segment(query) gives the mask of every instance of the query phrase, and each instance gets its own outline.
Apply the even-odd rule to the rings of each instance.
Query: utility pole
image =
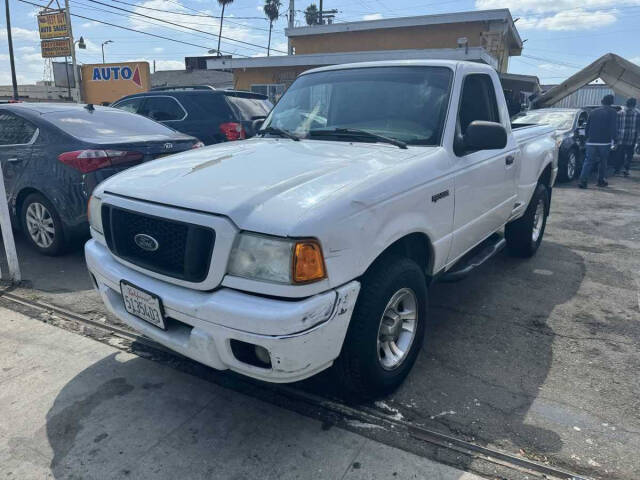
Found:
[[[72,65],[73,71],[73,76],[75,88],[78,94],[76,101],[79,102],[80,100],[80,93],[79,80],[77,74],[77,68],[75,46],[72,29],[70,11],[69,0],[65,0],[65,12],[67,19],[68,28],[69,36],[69,40],[71,48]]]
[[[295,19],[295,4],[294,0],[290,0],[289,3],[288,27],[288,28],[293,29],[295,25],[294,21]],[[293,46],[292,46],[290,38],[288,38],[288,53],[289,55],[293,55]]]
[[[321,25],[324,24],[323,13],[323,0],[319,0],[319,22]]]
[[[14,101],[19,99],[16,76],[15,67],[12,37],[9,4],[9,0],[5,0],[6,16],[8,43],[10,62],[11,73],[12,79],[13,93]]]

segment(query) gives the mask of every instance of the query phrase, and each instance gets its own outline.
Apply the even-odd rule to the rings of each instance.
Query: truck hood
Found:
[[[336,193],[349,194],[361,184],[377,176],[387,177],[392,169],[406,167],[407,160],[418,155],[422,157],[437,149],[433,147],[418,147],[403,149],[387,144],[352,143],[332,141],[304,140],[297,142],[286,139],[256,138],[246,141],[220,144],[174,155],[129,169],[107,180],[98,187],[97,193],[106,192],[146,201],[227,216],[242,229],[282,235],[288,235],[290,230],[308,211],[337,197]]]

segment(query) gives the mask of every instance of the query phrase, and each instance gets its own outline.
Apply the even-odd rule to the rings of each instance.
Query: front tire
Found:
[[[427,308],[427,289],[425,275],[414,261],[399,256],[390,256],[381,260],[364,275],[360,292],[343,346],[340,357],[336,360],[334,368],[343,391],[348,394],[350,400],[359,401],[387,395],[396,389],[404,380],[414,364],[424,339]]]
[[[505,228],[505,236],[508,250],[512,255],[520,257],[530,257],[534,255],[539,247],[543,237],[550,206],[549,197],[549,189],[543,184],[538,184],[525,213],[522,217],[507,224]]]
[[[21,211],[21,224],[24,235],[30,245],[43,255],[54,256],[62,254],[66,246],[63,224],[54,206],[42,195],[38,193],[33,193],[27,196],[23,203]]]

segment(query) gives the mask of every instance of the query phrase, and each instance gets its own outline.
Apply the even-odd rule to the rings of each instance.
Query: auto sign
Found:
[[[124,96],[149,90],[151,82],[149,62],[123,62],[119,63],[82,65],[83,97],[86,103],[98,104],[114,102]]]

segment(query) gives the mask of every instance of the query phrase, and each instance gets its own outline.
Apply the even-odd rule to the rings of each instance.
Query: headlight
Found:
[[[102,234],[103,232],[102,219],[101,210],[102,202],[100,198],[92,195],[89,200],[88,209],[88,217],[90,225],[92,228]]]
[[[228,270],[231,275],[247,278],[287,284],[301,284],[320,280],[326,276],[324,261],[320,245],[317,241],[312,239],[299,240],[280,238],[250,233],[241,233],[237,238],[231,253]]]

